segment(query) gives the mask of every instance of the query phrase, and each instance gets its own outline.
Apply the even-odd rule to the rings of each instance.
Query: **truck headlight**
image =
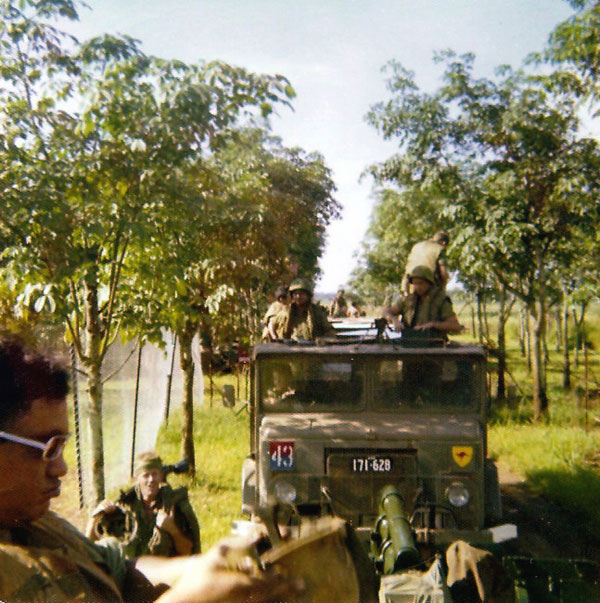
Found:
[[[297,494],[296,490],[294,486],[288,482],[284,481],[279,481],[275,483],[274,490],[275,495],[278,501],[285,504],[292,504],[296,499]]]
[[[455,507],[463,507],[469,502],[470,498],[470,494],[468,490],[463,483],[459,482],[452,482],[446,490],[446,496],[451,505]]]

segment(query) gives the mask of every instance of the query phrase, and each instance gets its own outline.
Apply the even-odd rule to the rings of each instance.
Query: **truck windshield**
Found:
[[[339,410],[355,410],[363,404],[364,396],[365,370],[363,364],[354,362],[349,358],[295,357],[287,359],[280,357],[264,360],[261,364],[259,377],[260,397],[266,410],[294,412],[311,412]]]
[[[455,359],[428,357],[421,356],[412,358],[390,358],[380,359],[375,369],[374,405],[378,410],[405,409],[418,409],[424,407],[433,407],[443,410],[462,410],[474,408],[477,404],[480,379],[480,364],[470,359]]]

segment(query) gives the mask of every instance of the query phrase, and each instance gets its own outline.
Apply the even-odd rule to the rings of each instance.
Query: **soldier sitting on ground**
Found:
[[[289,286],[289,291],[292,297],[292,304],[273,319],[273,327],[277,339],[312,340],[318,337],[336,335],[335,331],[329,321],[325,310],[319,305],[312,302],[313,293],[311,285],[304,279],[297,279]]]
[[[131,559],[145,555],[155,555],[167,557],[200,553],[200,536],[198,522],[188,498],[187,488],[183,487],[174,489],[166,483],[161,458],[153,452],[145,452],[135,458],[134,471],[135,486],[123,491],[116,502],[104,501],[97,506],[93,513],[87,532],[88,537],[94,541],[104,536],[115,536],[121,540],[125,555]],[[105,527],[110,518],[120,515],[123,525],[121,532],[112,532]]]
[[[448,333],[459,332],[462,328],[453,310],[451,301],[444,290],[435,287],[433,274],[430,268],[425,266],[416,266],[409,277],[410,291],[409,295],[400,295],[389,307],[384,310],[383,315],[397,330],[412,329],[420,331],[430,329],[436,334],[444,336]]]

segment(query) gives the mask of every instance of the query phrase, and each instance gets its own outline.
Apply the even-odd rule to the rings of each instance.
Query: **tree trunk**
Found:
[[[479,343],[483,343],[483,323],[482,300],[482,295],[481,290],[478,290],[476,296],[477,318],[477,325],[478,329],[477,338]]]
[[[471,319],[471,323],[472,327],[471,326],[472,337],[475,339],[477,336],[475,317],[475,312],[474,308],[472,304],[470,304]]]
[[[484,331],[483,335],[484,341],[488,342],[490,338],[489,331],[489,327],[487,307],[487,302],[485,294],[482,299],[482,304],[483,326]]]
[[[526,356],[526,340],[525,325],[524,310],[522,307],[519,312],[519,345],[522,358]]]
[[[498,331],[498,355],[497,378],[497,386],[496,399],[499,401],[505,401],[505,382],[506,360],[505,332],[506,314],[506,290],[503,286],[500,291],[499,302]]]
[[[525,311],[525,335],[526,347],[527,367],[529,373],[532,369],[532,347],[531,334],[530,315],[530,311],[526,306]]]
[[[562,348],[562,328],[561,309],[557,306],[555,314],[555,330],[556,334],[555,341],[555,352],[559,353]]]
[[[579,325],[577,317],[577,313],[575,308],[572,308],[572,314],[573,318],[575,335],[574,354],[573,359],[574,357],[574,366],[577,367],[579,366],[579,351],[581,348],[581,336],[579,328]]]
[[[532,346],[533,389],[533,402],[534,420],[537,421],[547,414],[548,406],[548,402],[545,381],[545,369],[542,352],[543,339],[545,334],[546,316],[546,310],[543,300],[540,300],[535,303],[534,314],[534,324],[531,330]]]
[[[573,308],[573,317],[575,325],[576,341],[574,348],[574,362],[575,366],[579,366],[579,351],[583,349],[585,325],[584,327],[586,309],[587,311],[588,301],[584,301],[580,303],[580,312],[578,316],[576,308]]]
[[[566,288],[563,292],[562,323],[563,332],[562,337],[563,361],[563,374],[562,387],[569,390],[571,386],[571,376],[569,350],[569,330],[568,326],[569,322],[569,300]]]
[[[96,275],[92,274],[86,281],[85,305],[86,309],[85,345],[84,358],[80,359],[87,373],[89,404],[87,409],[89,438],[91,451],[92,491],[93,505],[97,504],[105,498],[104,459],[103,440],[103,427],[102,414],[103,402],[101,374],[102,359],[101,354],[101,324],[98,309],[98,292]]]
[[[194,363],[192,353],[192,343],[196,331],[196,327],[192,322],[187,322],[185,326],[177,333],[180,344],[180,364],[183,376],[183,399],[182,404],[183,416],[182,435],[181,454],[183,458],[188,460],[190,468],[189,470],[191,475],[195,475],[195,454],[193,436],[193,397]]]

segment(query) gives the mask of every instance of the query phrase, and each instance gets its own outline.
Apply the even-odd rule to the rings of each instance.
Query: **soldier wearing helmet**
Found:
[[[330,310],[330,317],[335,318],[346,317],[348,309],[348,305],[345,297],[345,293],[344,289],[339,289],[332,303]]]
[[[274,331],[277,339],[311,340],[323,336],[335,336],[335,331],[329,322],[324,308],[312,302],[313,293],[311,284],[305,279],[296,279],[291,283],[289,290],[292,300],[291,304],[274,318],[272,322]]]
[[[448,273],[445,261],[445,251],[449,241],[449,237],[447,233],[443,231],[437,231],[431,239],[418,242],[412,247],[407,260],[402,286],[402,291],[408,294],[410,290],[409,275],[418,267],[427,267],[430,269],[434,279],[434,285],[440,289],[445,289],[448,279]]]
[[[414,267],[408,278],[410,289],[409,295],[402,295],[395,300],[392,305],[384,310],[383,315],[397,330],[411,329],[420,330],[431,329],[444,335],[451,332],[459,332],[462,328],[453,310],[451,301],[444,290],[435,286],[435,278],[430,267],[420,265]]]
[[[273,320],[280,312],[285,310],[290,302],[289,291],[288,286],[279,286],[275,293],[276,300],[271,303],[262,321],[263,326],[262,339],[264,341],[268,341],[277,338],[273,326]]]

